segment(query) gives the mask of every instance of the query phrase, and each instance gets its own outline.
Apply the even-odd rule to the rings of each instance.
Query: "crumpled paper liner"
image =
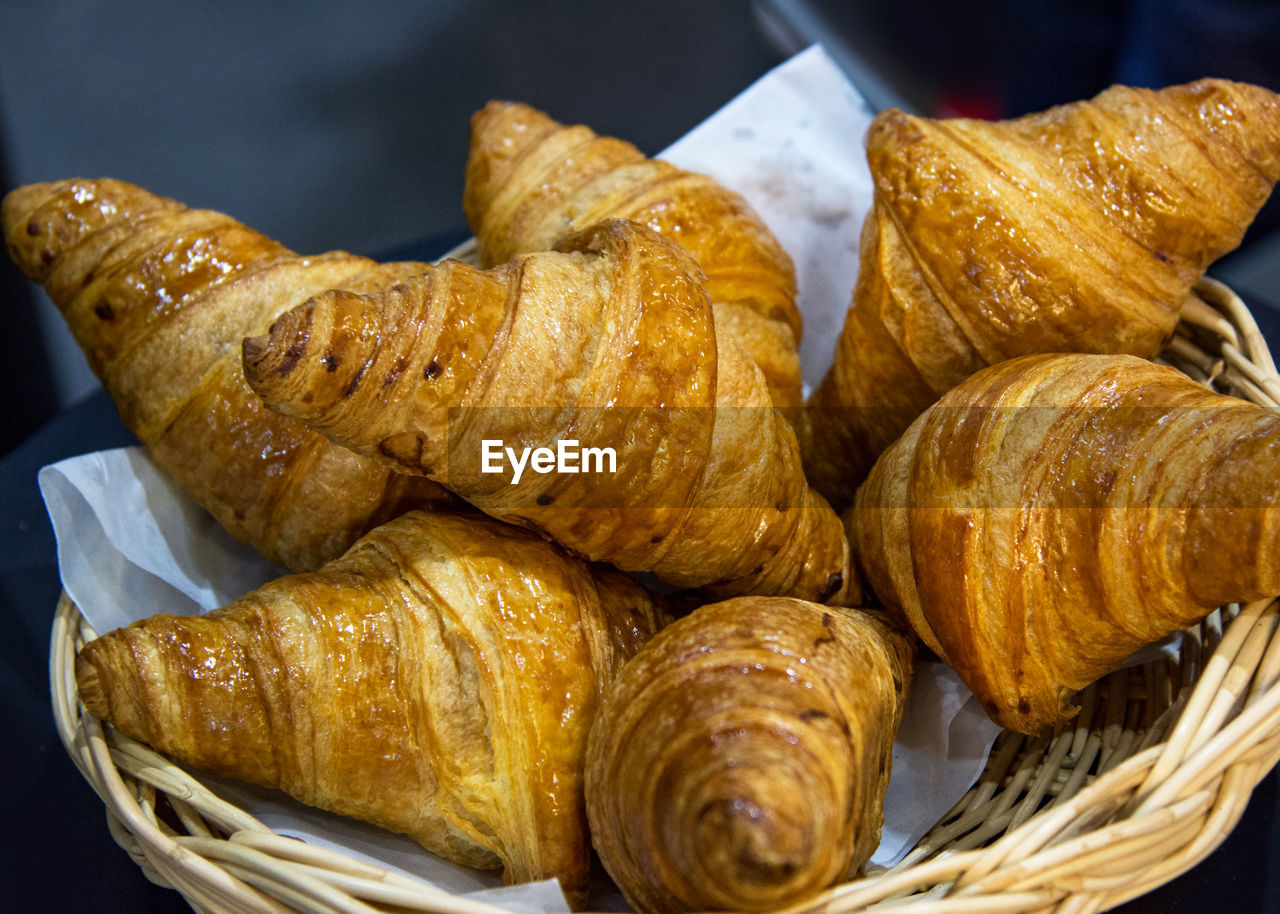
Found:
[[[800,354],[806,385],[816,385],[828,367],[856,276],[859,233],[872,197],[862,141],[872,113],[823,50],[815,46],[774,69],[661,156],[684,168],[708,173],[747,197],[795,260],[805,331]],[[188,613],[212,609],[283,573],[229,535],[152,466],[141,449],[129,448],[76,457],[42,469],[39,481],[55,530],[63,586],[96,631],[104,632],[160,611]],[[998,730],[950,670],[928,660],[917,665],[895,751],[881,843],[871,863],[887,867],[902,858],[931,825],[953,806],[980,774]],[[350,853],[455,892],[523,912],[568,911],[555,880],[503,889],[496,874],[476,872],[436,858],[408,839],[303,806],[278,793],[210,779],[216,791],[279,832]],[[591,902],[596,909],[622,907],[617,891],[603,881]]]

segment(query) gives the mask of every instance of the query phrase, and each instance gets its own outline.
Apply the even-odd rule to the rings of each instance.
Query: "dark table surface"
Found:
[[[102,803],[78,774],[57,738],[50,708],[47,665],[51,619],[60,590],[53,535],[35,483],[39,467],[83,452],[137,443],[120,422],[112,402],[100,392],[60,414],[0,461],[0,515],[7,547],[0,551],[0,590],[9,627],[0,649],[0,707],[10,744],[5,754],[14,768],[6,780],[3,820],[8,840],[6,867],[31,896],[39,910],[189,911],[179,894],[152,885],[108,835]],[[1274,771],[1258,785],[1242,821],[1218,851],[1186,875],[1119,909],[1133,914],[1207,911],[1226,902],[1234,912],[1280,911],[1280,886],[1270,869],[1280,847],[1277,776]]]

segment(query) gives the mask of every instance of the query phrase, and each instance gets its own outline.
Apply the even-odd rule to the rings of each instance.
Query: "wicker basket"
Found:
[[[1254,786],[1280,758],[1280,638],[1275,637],[1280,600],[1220,608],[1184,637],[1176,654],[1112,674],[1084,691],[1080,716],[1047,736],[1032,738],[1006,731],[997,740],[983,776],[899,865],[838,886],[796,909],[851,912],[876,904],[877,910],[913,912],[1098,912],[1144,893],[1190,868],[1220,844],[1241,816]],[[54,618],[50,667],[55,717],[66,750],[105,803],[112,834],[153,881],[179,890],[198,912],[496,911],[489,905],[458,898],[351,858],[280,836],[213,794],[175,764],[86,715],[76,693],[72,662],[79,646],[94,635],[65,595]],[[1161,357],[1203,383],[1263,405],[1280,406],[1280,376],[1245,305],[1224,285],[1207,279],[1198,285],[1175,338]]]

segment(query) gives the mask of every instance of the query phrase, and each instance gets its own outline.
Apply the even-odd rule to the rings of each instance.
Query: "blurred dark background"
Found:
[[[3,0],[0,4],[0,188],[79,175],[119,177],[194,205],[222,210],[305,253],[341,248],[376,256],[436,256],[468,234],[460,207],[469,115],[493,97],[524,100],[557,117],[631,140],[651,155],[665,148],[790,54],[821,41],[874,109],[895,105],[922,113],[1005,117],[1092,95],[1114,82],[1160,86],[1207,76],[1233,77],[1280,89],[1280,4],[1271,0],[1057,0],[968,4],[930,0],[760,0],[756,2],[447,0],[362,3],[225,0],[175,4],[94,0]],[[19,749],[0,808],[9,827],[10,898],[36,910],[185,911],[180,895],[150,886],[107,835],[101,804],[75,772],[52,730],[45,675],[49,617],[59,589],[53,542],[33,480],[40,461],[130,441],[45,295],[0,256],[0,296],[5,316],[0,446],[9,483],[0,494],[6,550],[0,553],[0,604],[13,619],[0,672],[0,728]],[[1235,911],[1277,910],[1280,886],[1267,875],[1280,839],[1275,775],[1261,784],[1241,826],[1205,867],[1141,900],[1128,911],[1198,911],[1228,896]],[[1280,337],[1280,208],[1273,199],[1241,247],[1212,270],[1246,296],[1275,344]]]

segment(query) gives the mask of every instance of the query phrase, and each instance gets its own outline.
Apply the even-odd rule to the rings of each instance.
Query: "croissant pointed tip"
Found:
[[[490,118],[510,109],[526,107],[517,102],[504,99],[492,99],[472,115],[472,124],[482,124]]]
[[[261,396],[265,395],[264,386],[269,386],[273,374],[286,378],[298,360],[280,359],[272,346],[272,337],[277,329],[273,325],[271,334],[243,338],[241,346],[242,367],[245,379],[251,389]]]
[[[722,881],[736,888],[740,895],[732,900],[745,909],[760,895],[798,897],[822,888],[825,861],[819,846],[839,840],[836,834],[825,834],[811,816],[798,811],[790,816],[787,809],[762,797],[760,803],[747,793],[724,797],[699,811],[693,833],[696,857],[713,864]],[[761,777],[761,786],[795,790],[800,784],[770,784],[767,777]]]
[[[517,116],[522,123],[530,121],[541,122],[551,122],[550,117],[542,112],[524,103],[505,99],[492,99],[484,106],[475,112],[472,117],[472,124],[473,128],[484,126],[494,119],[506,114]]]
[[[284,379],[289,377],[307,352],[311,337],[312,309],[310,301],[278,317],[265,334],[243,338],[241,346],[244,375],[250,387],[261,395],[265,395],[264,386],[270,386],[272,379]]]
[[[14,264],[30,279],[41,283],[46,279],[58,254],[48,216],[40,212],[40,208],[60,192],[60,185],[49,183],[38,183],[16,187],[5,194],[0,205],[0,224],[3,228],[7,251]]]
[[[242,358],[246,365],[255,364],[259,362],[267,349],[267,338],[262,336],[244,338],[242,342]]]
[[[97,664],[83,652],[76,656],[75,671],[77,687],[81,700],[89,714],[98,719],[106,719],[109,715],[110,709],[99,668]]]
[[[15,226],[33,207],[33,202],[47,196],[46,185],[40,184],[20,186],[7,192],[0,203],[0,212],[2,216],[5,233],[8,234]]]

